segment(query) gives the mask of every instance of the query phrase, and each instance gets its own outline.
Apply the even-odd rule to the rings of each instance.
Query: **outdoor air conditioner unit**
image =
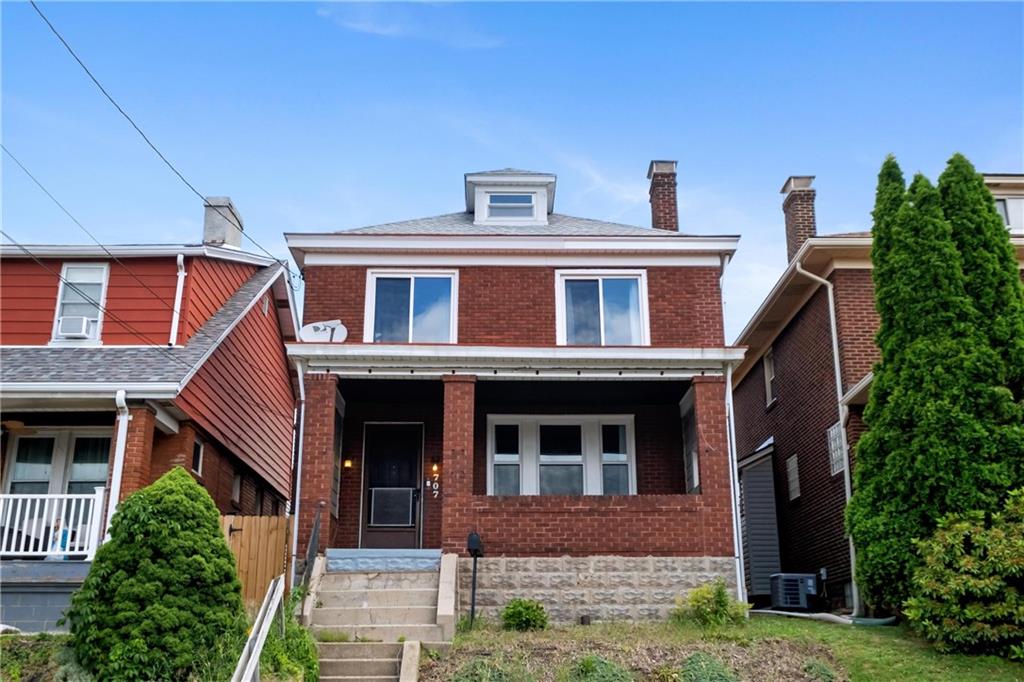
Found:
[[[89,327],[90,322],[89,318],[78,316],[61,316],[58,321],[58,326],[57,335],[62,338],[77,339],[85,339],[90,338]]]
[[[771,608],[794,609],[808,609],[813,597],[817,596],[817,578],[815,574],[778,573],[770,575]]]

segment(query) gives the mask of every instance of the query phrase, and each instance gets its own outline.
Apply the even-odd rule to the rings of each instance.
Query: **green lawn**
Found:
[[[849,680],[853,682],[915,681],[997,682],[1024,681],[1024,666],[997,658],[939,654],[903,627],[868,627],[839,625],[792,618],[754,616],[746,626],[727,628],[714,635],[705,635],[695,628],[668,624],[632,624],[618,623],[560,627],[537,633],[508,633],[489,625],[457,637],[448,655],[433,660],[428,658],[422,667],[422,681],[453,680],[472,660],[490,661],[501,675],[460,678],[468,680],[500,679],[506,682],[554,681],[565,679],[567,667],[587,654],[594,654],[625,667],[639,680],[667,681],[681,679],[676,673],[687,657],[698,651],[706,652],[727,666],[740,680]]]

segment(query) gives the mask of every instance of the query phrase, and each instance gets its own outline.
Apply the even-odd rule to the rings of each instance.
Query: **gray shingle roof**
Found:
[[[490,175],[494,176],[509,175],[538,176],[547,176],[553,174],[543,172],[533,171],[511,168],[504,168],[495,170],[467,173],[467,175],[477,176],[482,175]]]
[[[233,326],[259,291],[281,273],[283,266],[279,264],[258,269],[188,341],[183,347],[143,347],[139,348],[111,346],[99,347],[0,347],[0,384],[50,382],[56,383],[125,382],[180,382],[215,344],[225,332]]]
[[[684,236],[677,233],[630,225],[614,223],[553,213],[548,216],[548,225],[503,225],[497,224],[475,225],[473,213],[459,212],[430,217],[370,226],[341,231],[346,234],[391,235],[451,235],[478,236],[497,235],[520,236],[604,236],[649,237]]]

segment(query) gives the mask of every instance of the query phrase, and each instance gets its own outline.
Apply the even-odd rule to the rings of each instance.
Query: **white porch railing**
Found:
[[[103,538],[104,488],[98,486],[93,494],[12,494],[0,495],[0,558],[31,558],[91,560]]]

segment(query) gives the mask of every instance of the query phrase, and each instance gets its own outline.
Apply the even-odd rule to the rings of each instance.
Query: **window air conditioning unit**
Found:
[[[58,321],[58,336],[62,338],[77,339],[85,339],[90,338],[89,327],[90,319],[80,316],[61,316]]]
[[[778,573],[770,575],[770,591],[772,608],[789,609],[810,609],[812,598],[817,596],[817,578],[815,574]]]

